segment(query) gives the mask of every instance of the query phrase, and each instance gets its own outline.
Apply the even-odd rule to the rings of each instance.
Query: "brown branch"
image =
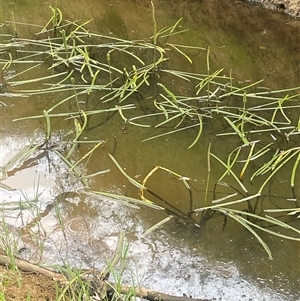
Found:
[[[45,268],[40,267],[23,260],[15,258],[11,259],[11,258],[5,255],[0,254],[0,265],[9,266],[13,264],[17,266],[20,271],[41,274],[52,279],[56,281],[61,281],[59,282],[65,283],[67,282],[65,277],[62,274],[54,272]]]
[[[210,301],[207,299],[196,299],[186,296],[175,296],[167,294],[166,294],[156,291],[143,288],[136,288],[138,287],[133,288],[129,286],[123,285],[122,285],[120,289],[121,294],[127,294],[133,291],[137,297],[139,297],[142,299],[146,299],[150,301]],[[107,292],[110,293],[114,293],[115,291],[114,286],[115,288],[115,284],[111,283],[110,282],[108,287],[107,285]]]

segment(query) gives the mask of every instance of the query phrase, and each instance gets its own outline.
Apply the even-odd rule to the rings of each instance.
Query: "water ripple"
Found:
[[[65,231],[73,236],[84,236],[88,234],[86,233],[92,233],[96,231],[98,227],[98,223],[96,218],[93,218],[88,216],[84,216],[80,215],[82,216],[78,216],[66,221],[64,224]]]

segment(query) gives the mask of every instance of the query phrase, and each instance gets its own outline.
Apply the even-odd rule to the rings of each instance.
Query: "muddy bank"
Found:
[[[264,7],[271,10],[275,10],[286,13],[293,17],[298,18],[300,18],[300,0],[260,0],[257,2],[261,2],[263,6]]]

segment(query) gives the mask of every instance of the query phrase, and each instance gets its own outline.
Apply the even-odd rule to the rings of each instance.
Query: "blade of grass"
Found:
[[[258,193],[253,195],[252,195],[238,200],[225,203],[219,203],[215,205],[209,206],[198,208],[193,210],[193,212],[199,212],[209,209],[217,210],[215,209],[223,208],[225,206],[236,204],[247,201],[254,198],[258,197],[262,194]]]
[[[174,217],[170,215],[170,216],[167,217],[154,225],[148,229],[146,230],[144,234],[146,235],[160,227],[166,223]]]
[[[146,190],[148,189],[141,184],[128,175],[124,170],[119,164],[112,154],[111,154],[107,151],[108,156],[109,156],[116,166],[121,172],[129,181],[130,182],[135,186],[141,189],[141,188]]]
[[[233,212],[225,210],[219,209],[218,210],[218,211],[235,220],[238,222],[250,232],[251,232],[253,236],[257,239],[264,249],[268,255],[270,260],[271,258],[272,260],[272,255],[271,251],[268,246],[263,240],[256,232],[257,231],[253,230],[248,224],[250,222],[246,220],[240,216],[234,214]],[[255,225],[251,223],[252,226]]]
[[[199,128],[198,133],[195,139],[192,144],[188,147],[188,149],[192,148],[198,141],[200,138],[202,133],[203,125],[202,119],[200,115],[198,115],[199,124]]]

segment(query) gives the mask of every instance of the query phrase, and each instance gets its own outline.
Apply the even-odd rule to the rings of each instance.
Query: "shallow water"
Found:
[[[130,281],[132,277],[143,286],[167,293],[220,300],[299,300],[299,243],[262,235],[274,253],[274,260],[269,260],[259,244],[246,230],[230,220],[223,231],[221,217],[212,219],[200,228],[189,228],[172,220],[159,229],[145,236],[145,231],[167,215],[163,212],[143,207],[133,208],[105,197],[97,197],[80,193],[82,186],[76,179],[69,176],[66,167],[57,155],[52,153],[50,158],[42,152],[38,159],[16,170],[3,183],[17,190],[1,192],[1,202],[15,205],[21,199],[38,200],[37,205],[25,210],[4,210],[5,217],[12,227],[8,230],[21,235],[18,247],[27,247],[30,251],[23,256],[33,261],[63,264],[67,261],[73,266],[104,268],[107,259],[112,258],[120,231],[124,229],[130,246],[128,257],[130,269],[124,277]],[[255,81],[265,77],[264,86],[277,89],[299,85],[299,45],[292,19],[241,3],[230,4],[223,1],[204,3],[193,1],[177,2],[161,1],[156,3],[157,19],[160,27],[173,25],[180,17],[184,18],[182,27],[191,29],[178,39],[178,43],[211,46],[212,68],[232,68],[234,76],[242,82]],[[213,151],[219,154],[227,152],[235,140],[214,138],[217,125],[212,122],[204,131],[202,139],[193,149],[187,149],[196,134],[185,131],[151,141],[140,143],[153,134],[150,130],[125,125],[120,117],[116,115],[100,127],[92,128],[84,133],[84,140],[107,140],[106,148],[114,150],[116,158],[129,174],[138,180],[142,180],[154,166],[161,165],[191,178],[196,189],[192,206],[196,208],[203,205],[207,174],[206,154],[209,142],[213,142]],[[94,20],[90,25],[92,29],[102,33],[127,38],[141,38],[152,35],[152,22],[149,4],[132,1],[104,1],[98,2],[73,1],[72,6],[66,5],[67,1],[60,1],[60,6],[68,19]],[[40,126],[40,121],[11,122],[16,117],[40,114],[45,104],[50,105],[60,100],[62,95],[39,96],[28,99],[1,95],[1,100],[8,106],[1,106],[1,164],[5,163],[31,139],[34,130]],[[87,175],[103,170],[111,171],[92,178],[91,189],[107,191],[138,198],[139,192],[117,169],[102,149],[96,152],[85,169]],[[188,194],[182,183],[176,178],[160,170],[149,181],[149,187],[182,211],[189,212]],[[27,23],[44,24],[49,17],[49,11],[46,3],[41,5],[38,0],[22,4],[7,1],[2,3],[4,20],[11,18],[10,10],[14,8],[15,19]],[[287,198],[292,196],[285,184],[285,174],[272,192]],[[200,55],[193,66],[187,66],[179,59],[177,67],[196,72],[203,64],[205,57]],[[57,143],[66,135],[70,126],[68,122],[59,121],[54,127],[64,129],[56,133]],[[30,36],[36,29],[17,25],[18,36]],[[210,178],[211,187],[216,182],[223,170],[216,164]],[[90,146],[82,145],[77,151],[78,157],[86,153]],[[45,74],[46,68],[41,65],[34,76]],[[100,121],[91,119],[91,127]],[[299,196],[299,187],[295,188]]]

